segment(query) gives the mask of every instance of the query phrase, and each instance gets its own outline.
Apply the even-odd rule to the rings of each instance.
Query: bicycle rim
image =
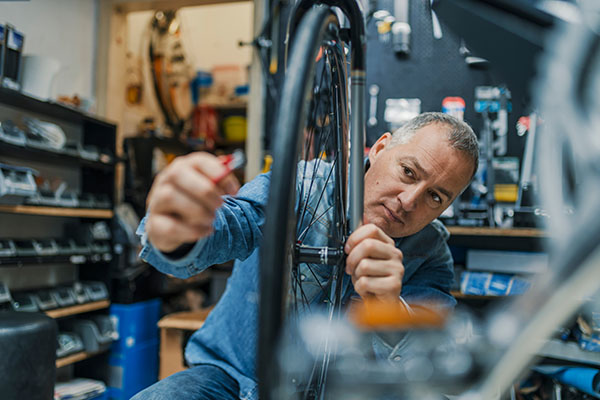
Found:
[[[261,399],[281,398],[278,388],[289,384],[282,375],[275,356],[276,343],[280,342],[284,325],[307,313],[311,313],[319,309],[332,319],[339,315],[343,285],[344,261],[343,246],[347,229],[348,122],[346,65],[343,46],[338,36],[339,26],[336,18],[327,7],[316,7],[306,14],[295,33],[275,126],[274,162],[261,256],[261,296],[260,300],[258,374]],[[292,398],[323,398],[327,368],[332,356],[332,348],[325,342],[320,344],[321,357],[307,372],[308,381],[298,382],[297,389]]]

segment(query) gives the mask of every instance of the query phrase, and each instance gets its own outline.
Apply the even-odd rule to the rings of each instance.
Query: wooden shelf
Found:
[[[527,237],[540,238],[547,237],[547,233],[542,230],[535,228],[515,228],[505,229],[501,228],[479,227],[446,226],[451,235],[472,236],[487,236],[510,237]]]
[[[243,110],[247,109],[248,105],[246,102],[233,102],[229,103],[201,103],[200,106],[208,106],[213,108],[217,110]]]
[[[509,296],[500,296],[478,295],[474,295],[464,294],[458,291],[450,291],[451,295],[457,299],[463,299],[484,300],[493,300],[497,299],[511,297]]]
[[[90,356],[88,353],[84,352],[79,352],[56,360],[56,367],[58,368],[78,362],[88,358]]]
[[[72,306],[53,310],[47,311],[46,310],[46,314],[52,318],[60,318],[73,315],[94,311],[110,307],[110,300],[103,300],[95,302]]]
[[[61,358],[56,360],[56,368],[60,368],[80,361],[90,358],[104,352],[105,351],[101,351],[90,353],[83,351],[85,352],[80,352]]]
[[[73,208],[34,206],[20,205],[0,205],[0,212],[8,213],[51,216],[71,217],[92,218],[96,218],[109,219],[113,217],[113,211],[110,209],[95,209]]]

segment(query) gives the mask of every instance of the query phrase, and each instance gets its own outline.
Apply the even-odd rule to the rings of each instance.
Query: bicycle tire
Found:
[[[346,233],[348,157],[348,133],[347,78],[344,52],[339,37],[339,24],[336,17],[328,7],[318,6],[308,11],[294,32],[282,94],[275,125],[274,160],[271,176],[269,199],[261,253],[260,282],[258,361],[257,368],[260,399],[271,399],[273,388],[280,384],[274,353],[275,345],[279,341],[290,305],[288,299],[298,297],[297,285],[303,290],[297,273],[299,261],[297,242],[300,227],[304,225],[306,209],[300,199],[296,205],[297,197],[310,203],[311,189],[304,193],[304,175],[299,178],[298,159],[310,154],[318,156],[311,160],[316,170],[322,158],[328,159],[329,148],[321,154],[321,147],[315,152],[312,145],[318,125],[316,115],[319,108],[317,98],[322,98],[324,92],[335,100],[330,113],[320,122],[321,135],[327,126],[330,131],[325,138],[334,130],[332,139],[336,154],[327,179],[333,176],[333,203],[338,208],[331,211],[335,220],[330,225],[330,243],[339,246],[331,281],[336,290],[334,302],[330,299],[329,307],[340,308],[343,270],[343,242]],[[321,74],[321,82],[317,82],[319,57],[329,69]],[[332,76],[328,87],[322,84],[325,74]],[[319,137],[316,141],[324,148],[330,145]],[[303,233],[312,227],[313,222],[309,222]],[[308,160],[304,160],[305,173]],[[297,188],[300,179],[303,187]],[[307,128],[307,122],[315,126]],[[293,296],[288,296],[293,287]]]

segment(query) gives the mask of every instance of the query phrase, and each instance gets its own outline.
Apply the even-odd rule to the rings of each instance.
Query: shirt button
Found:
[[[300,280],[303,281],[307,280],[306,279],[306,275],[302,274],[300,276]]]
[[[402,357],[399,355],[397,355],[393,357],[393,361],[400,361]]]

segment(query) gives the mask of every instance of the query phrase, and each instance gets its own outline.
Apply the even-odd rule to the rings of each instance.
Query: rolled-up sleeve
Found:
[[[186,278],[201,272],[211,265],[222,263],[234,259],[246,259],[259,244],[262,239],[262,229],[264,225],[264,211],[267,198],[270,179],[270,173],[260,175],[242,187],[235,197],[225,196],[223,206],[218,209],[213,223],[214,233],[196,242],[188,253],[177,259],[172,258],[156,249],[148,239],[145,229],[148,214],[141,222],[136,232],[141,239],[143,247],[140,254],[141,258],[163,273],[170,274],[180,278]]]

